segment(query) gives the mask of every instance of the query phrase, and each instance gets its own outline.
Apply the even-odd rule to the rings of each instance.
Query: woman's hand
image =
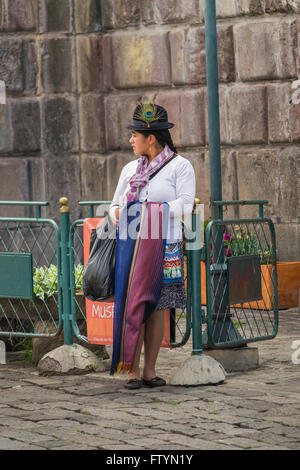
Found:
[[[115,212],[115,218],[118,220],[120,220],[120,215],[121,217],[122,210],[121,208],[117,208]]]

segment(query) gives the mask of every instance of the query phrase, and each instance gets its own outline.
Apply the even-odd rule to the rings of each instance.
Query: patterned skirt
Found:
[[[163,285],[159,301],[156,307],[156,310],[166,309],[173,308],[186,308],[186,295],[185,286],[184,282],[180,282],[173,284],[163,284]],[[168,244],[168,246],[172,252],[172,250],[176,251],[178,249],[180,254],[182,274],[184,278],[183,270],[184,263],[183,256],[183,244],[181,240],[179,242]]]

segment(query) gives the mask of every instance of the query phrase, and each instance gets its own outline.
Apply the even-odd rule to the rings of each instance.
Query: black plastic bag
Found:
[[[89,258],[84,270],[83,279],[83,291],[85,296],[92,301],[100,301],[105,299],[114,295],[115,281],[116,247],[117,225],[113,223],[108,214],[104,220],[101,227],[97,229],[97,235],[92,247]]]

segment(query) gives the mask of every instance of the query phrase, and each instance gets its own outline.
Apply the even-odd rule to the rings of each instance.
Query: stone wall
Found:
[[[4,123],[0,124],[0,166],[1,178],[0,199],[49,200],[52,205],[48,215],[57,216],[59,196],[69,196],[73,219],[82,215],[76,203],[80,200],[111,199],[123,165],[133,158],[129,143],[129,133],[125,129],[138,99],[152,99],[168,108],[170,120],[177,124],[171,132],[180,152],[193,163],[197,177],[197,195],[206,206],[206,217],[209,217],[209,178],[204,15],[204,0],[0,0],[0,79],[6,81],[8,101],[1,111]],[[223,181],[223,199],[267,199],[271,202],[264,212],[276,222],[277,241],[280,260],[300,260],[300,141],[300,104],[294,104],[297,91],[293,86],[299,75],[300,61],[299,50],[300,0],[217,0],[218,61]],[[242,208],[240,216],[254,215],[258,212],[253,208]]]

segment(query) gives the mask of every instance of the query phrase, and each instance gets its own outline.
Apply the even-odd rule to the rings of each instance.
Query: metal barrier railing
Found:
[[[21,217],[0,217],[0,261],[1,265],[0,274],[0,335],[8,337],[16,336],[51,337],[58,335],[63,328],[62,311],[61,271],[60,238],[60,231],[55,221],[41,217],[41,208],[50,204],[46,202],[37,202],[1,201],[0,205],[17,206],[36,206],[36,217],[31,218]]]
[[[248,204],[259,204],[259,218],[249,219],[211,220],[206,229],[204,246],[197,244],[197,232],[194,241],[189,239],[188,248],[184,249],[187,304],[185,309],[170,309],[170,327],[171,347],[178,347],[186,344],[192,332],[193,347],[192,354],[201,354],[204,346],[210,347],[233,347],[256,341],[273,338],[278,332],[277,281],[275,232],[273,222],[263,216],[263,204],[267,201],[248,201]],[[0,336],[14,336],[49,337],[58,335],[64,329],[64,344],[73,344],[73,334],[80,340],[87,341],[85,298],[82,292],[82,279],[84,264],[83,224],[86,219],[75,220],[71,225],[67,198],[60,198],[60,229],[55,221],[41,217],[41,207],[49,203],[37,202],[23,203],[3,200],[0,205],[31,205],[36,207],[36,217],[26,218],[0,217]],[[109,204],[109,201],[81,201],[80,205],[89,207],[90,218],[94,218],[94,207]],[[247,201],[216,201],[215,205],[247,204]],[[192,228],[200,226],[196,219],[200,216],[195,210],[192,217]],[[202,334],[203,326],[207,330]]]
[[[206,264],[205,275],[206,279],[207,329],[207,344],[212,347],[233,347],[255,341],[270,339],[277,335],[278,327],[277,277],[276,264],[276,249],[274,225],[271,220],[263,217],[263,205],[267,201],[218,201],[214,205],[253,204],[259,205],[259,218],[249,219],[212,220],[206,228]]]

